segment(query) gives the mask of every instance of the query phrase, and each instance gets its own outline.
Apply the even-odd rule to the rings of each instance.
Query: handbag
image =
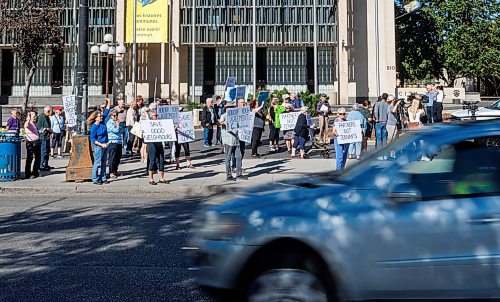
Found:
[[[140,138],[142,138],[143,135],[142,134],[141,124],[139,122],[135,122],[135,123],[130,132],[134,135]]]

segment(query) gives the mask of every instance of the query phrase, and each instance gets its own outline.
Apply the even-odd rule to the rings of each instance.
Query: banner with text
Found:
[[[241,129],[248,128],[253,120],[251,122],[250,115],[250,107],[246,106],[244,107],[231,108],[227,109],[227,123],[226,127],[227,131],[235,131]]]
[[[165,120],[141,120],[141,128],[143,132],[143,138],[145,143],[154,142],[161,142],[176,141],[176,135],[174,125],[171,119]]]
[[[66,122],[68,127],[73,127],[77,125],[76,104],[76,96],[72,95],[70,96],[64,96],[63,99],[63,104],[65,115]]]
[[[228,88],[235,87],[236,83],[236,77],[228,77],[226,81],[226,88]]]
[[[296,124],[298,118],[301,113],[302,112],[290,112],[288,113],[281,113],[279,117],[280,119],[281,130],[291,130],[295,129]]]
[[[354,121],[336,122],[335,124],[335,128],[338,135],[337,138],[338,143],[341,144],[360,142],[362,141],[362,131],[361,126],[359,120],[352,120]]]
[[[178,137],[178,141],[180,144],[195,141],[194,120],[193,122],[193,112],[180,112],[179,115],[179,119],[177,129]]]
[[[238,131],[238,136],[240,140],[249,143],[251,143],[252,136],[254,123],[255,116],[256,115],[252,112],[249,113],[250,117],[250,123],[249,127],[244,128],[240,128]]]
[[[127,13],[126,18],[126,43],[132,43],[133,41],[134,1],[137,2],[136,27],[136,43],[165,43],[169,42],[168,33],[169,20],[168,5],[169,0],[127,0],[127,4],[126,9]]]
[[[158,106],[157,109],[158,119],[162,119],[163,120],[168,119],[172,119],[174,124],[177,124],[179,120],[179,106],[175,105],[169,105],[167,106]]]

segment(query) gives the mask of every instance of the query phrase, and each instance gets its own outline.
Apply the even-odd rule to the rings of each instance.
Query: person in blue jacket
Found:
[[[107,181],[106,170],[107,153],[108,143],[108,137],[107,128],[100,110],[95,110],[90,116],[87,122],[90,129],[90,140],[93,145],[94,156],[94,160],[92,174],[92,179],[93,183],[98,185],[110,183]]]

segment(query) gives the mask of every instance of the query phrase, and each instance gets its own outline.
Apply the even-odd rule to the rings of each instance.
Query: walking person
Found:
[[[28,114],[24,127],[26,135],[26,147],[27,155],[26,153],[25,172],[25,179],[33,179],[39,177],[39,172],[41,157],[41,146],[38,129],[36,124],[37,122],[37,113],[31,110]]]
[[[133,100],[126,114],[126,125],[128,134],[129,134],[127,142],[126,153],[128,155],[133,155],[133,148],[134,142],[136,139],[136,135],[132,134],[132,129],[135,124],[135,123],[139,121],[139,116],[137,102]]]
[[[251,144],[252,152],[251,156],[254,158],[259,158],[262,156],[258,152],[258,148],[261,143],[261,139],[265,124],[265,118],[262,110],[261,110],[264,104],[263,102],[261,106],[258,106],[258,102],[257,99],[253,99],[250,105],[250,107],[255,116],[254,117],[254,124],[252,132]]]
[[[94,160],[92,174],[92,178],[93,184],[100,185],[109,183],[107,179],[106,171],[107,155],[108,141],[108,137],[107,128],[104,119],[100,110],[97,110],[92,113],[87,122],[90,129],[90,140],[94,147]]]
[[[52,106],[46,106],[43,113],[38,117],[37,126],[40,135],[41,151],[41,156],[40,171],[49,171],[54,167],[49,166],[49,162],[50,142],[52,131],[51,126],[50,117],[52,113]]]
[[[164,177],[164,150],[162,142],[149,142],[144,145],[147,146],[148,158],[147,171],[148,169],[149,185],[158,185],[154,180],[153,175],[157,167],[159,178],[159,183],[168,184]],[[151,120],[158,120],[158,114],[154,111],[151,115]]]
[[[55,151],[57,147],[57,157],[62,158],[61,152],[61,148],[63,141],[65,137],[65,121],[63,116],[61,115],[62,111],[62,107],[56,106],[54,109],[54,114],[50,117],[52,133],[51,136],[51,157],[55,158]]]
[[[309,135],[309,130],[312,126],[308,125],[307,119],[307,115],[309,115],[308,111],[309,111],[308,107],[304,106],[300,108],[301,112],[297,120],[296,126],[293,131],[294,135],[294,142],[292,146],[291,154],[291,158],[295,158],[296,154],[296,150],[299,149],[300,151],[300,155],[302,159],[306,159],[305,150],[305,145],[307,138]]]
[[[214,107],[212,98],[206,98],[206,105],[203,109],[201,116],[201,122],[204,129],[204,147],[207,148],[212,147],[213,133],[213,129],[217,124],[218,117],[216,111]]]
[[[365,100],[362,105],[363,106],[359,108],[359,112],[365,117],[367,121],[366,128],[365,132],[363,136],[362,147],[362,152],[367,152],[367,146],[368,146],[367,142],[370,137],[371,139],[373,128],[373,122],[371,108],[371,103],[369,100]]]
[[[326,136],[328,132],[329,124],[329,116],[331,113],[329,102],[328,102],[326,94],[321,94],[320,99],[318,103],[316,108],[316,112],[318,116],[319,124],[319,128],[320,142],[324,144],[325,142],[326,144]],[[310,139],[313,140],[313,138]]]
[[[441,85],[437,86],[436,87],[436,99],[434,111],[435,113],[435,122],[439,123],[443,121],[442,116],[443,107],[443,103],[445,95],[444,96],[443,86],[439,86]]]
[[[238,136],[238,132],[227,131],[227,109],[235,107],[234,103],[228,102],[224,109],[224,114],[220,118],[219,122],[222,126],[222,139],[225,146],[226,153],[225,156],[226,180],[229,181],[236,181],[236,179],[240,179],[245,180],[249,178],[241,173],[243,172],[242,165],[242,152],[238,149],[240,149],[239,139]],[[232,169],[231,165],[233,156],[236,160],[236,178],[232,174]]]
[[[376,143],[376,147],[379,148],[383,146],[383,145],[387,143],[387,135],[388,137],[387,128],[387,114],[388,102],[387,104],[388,94],[386,93],[382,93],[381,100],[376,103],[374,107],[373,113],[375,125]]]
[[[435,115],[435,111],[434,104],[436,100],[437,95],[432,85],[427,85],[426,88],[426,95],[428,99],[428,103],[426,105],[427,120],[427,124],[434,123]]]
[[[347,160],[348,153],[349,147],[349,143],[344,144],[340,144],[338,141],[338,136],[337,127],[336,123],[342,122],[346,120],[345,118],[346,112],[345,108],[342,107],[338,109],[337,113],[337,117],[334,122],[335,123],[333,128],[332,129],[334,140],[334,144],[336,155],[336,171],[342,171],[345,167]]]
[[[110,119],[106,122],[106,126],[108,135],[108,163],[109,175],[111,179],[117,178],[120,174],[118,170],[122,155],[122,128],[120,127],[120,123],[118,119],[118,110],[113,109],[110,114]]]
[[[269,137],[269,147],[271,152],[278,151],[278,147],[279,139],[280,128],[276,126],[276,110],[279,103],[278,99],[274,98],[271,103],[271,107],[269,109],[269,113],[267,116],[267,118],[269,122],[269,128],[270,132]]]
[[[6,129],[8,131],[15,131],[17,136],[19,134],[21,126],[20,128],[20,126],[19,111],[16,109],[12,109],[11,112],[11,117],[7,120]]]
[[[367,120],[359,110],[359,106],[358,104],[354,104],[350,113],[347,115],[346,120],[349,121],[358,121],[361,126],[362,132],[362,137],[364,136],[366,128]],[[349,144],[349,159],[354,159],[361,160],[362,139],[361,137],[361,141],[352,143]]]

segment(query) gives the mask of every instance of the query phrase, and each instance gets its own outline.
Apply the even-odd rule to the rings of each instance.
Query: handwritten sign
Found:
[[[239,140],[249,143],[251,143],[252,136],[254,124],[255,114],[252,112],[249,113],[250,117],[250,126],[245,128],[241,128],[238,130],[238,134]]]
[[[250,127],[252,121],[250,114],[250,107],[246,106],[244,107],[231,108],[227,109],[227,131],[235,131],[239,129],[242,129]]]
[[[354,121],[336,122],[335,124],[335,128],[338,135],[337,138],[338,143],[341,144],[353,143],[362,141],[362,133],[361,126],[359,120],[352,120]]]
[[[233,87],[235,87],[236,83],[236,77],[228,77],[226,81],[226,88]]]
[[[70,96],[64,96],[63,99],[63,105],[65,113],[66,122],[68,127],[73,127],[77,125],[76,106],[76,96],[72,95]]]
[[[141,128],[143,132],[143,138],[145,143],[154,142],[161,142],[176,141],[176,134],[174,126],[172,119],[168,119],[164,120],[141,120]]]
[[[178,137],[178,141],[180,144],[195,141],[195,135],[193,117],[193,112],[180,112],[179,115],[179,120],[177,128]]]
[[[236,87],[236,100],[243,98],[246,102],[247,98],[247,87],[245,86],[238,86],[240,87]]]
[[[258,96],[258,106],[261,106],[263,103],[263,108],[265,108],[267,102],[269,97],[270,92],[268,91],[260,91],[259,95]]]
[[[177,124],[179,120],[179,107],[176,105],[169,105],[167,106],[158,106],[157,109],[158,118],[162,120],[172,119],[174,124]]]
[[[288,113],[281,113],[279,117],[280,119],[281,130],[291,130],[295,129],[296,124],[298,118],[301,113],[302,112],[290,112]]]

